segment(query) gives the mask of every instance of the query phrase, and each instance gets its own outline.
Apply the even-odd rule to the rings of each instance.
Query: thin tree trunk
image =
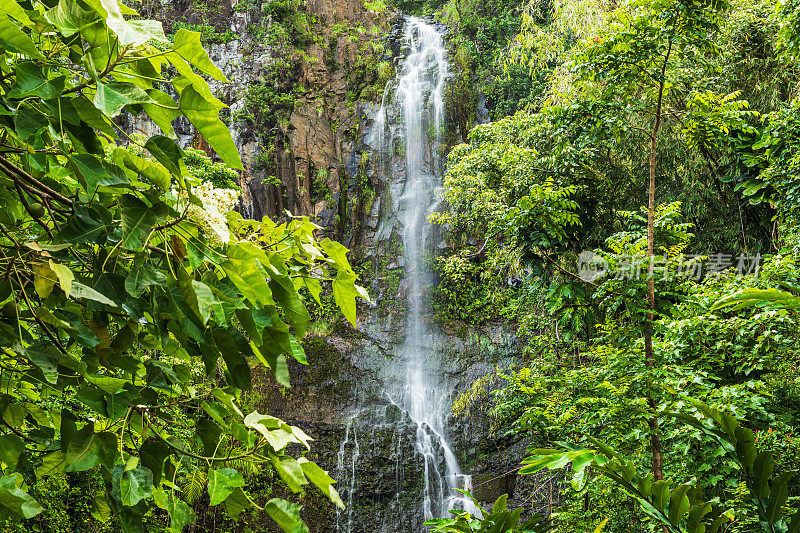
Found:
[[[658,91],[654,125],[650,139],[650,149],[648,203],[648,244],[647,248],[648,262],[648,278],[647,282],[648,306],[644,335],[645,355],[645,362],[648,369],[652,369],[654,365],[654,357],[652,341],[652,336],[655,314],[654,267],[654,225],[657,141],[661,123],[666,70],[671,52],[671,41],[662,65]],[[654,479],[659,480],[663,479],[662,457],[662,448],[658,418],[654,415],[647,420],[651,431],[652,466]],[[648,393],[648,403],[651,410],[655,410],[656,402],[651,389]]]

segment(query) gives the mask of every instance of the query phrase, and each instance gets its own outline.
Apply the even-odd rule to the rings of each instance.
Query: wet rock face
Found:
[[[378,187],[369,181],[369,146],[361,142],[369,123],[369,114],[362,111],[380,97],[381,87],[374,68],[384,57],[377,47],[390,27],[391,12],[378,13],[367,10],[360,1],[340,0],[307,0],[301,14],[311,25],[310,41],[297,45],[277,44],[271,37],[278,25],[262,7],[266,2],[242,2],[238,0],[144,0],[139,9],[143,15],[163,21],[167,33],[174,31],[177,23],[211,26],[220,42],[205,43],[211,60],[227,75],[228,83],[208,80],[215,95],[230,106],[222,115],[242,156],[245,169],[240,178],[242,193],[241,212],[245,217],[259,219],[265,216],[281,219],[286,211],[312,217],[334,237],[357,244],[361,242],[362,221],[371,210],[376,195],[364,201],[364,189],[375,191]],[[287,118],[267,127],[252,118],[260,113],[248,99],[248,91],[255,87],[272,87],[277,85],[292,102]],[[175,124],[180,145],[207,148],[188,122]],[[127,130],[149,136],[160,132],[154,124],[129,117]],[[359,79],[351,73],[367,67],[369,79]],[[275,71],[275,63],[288,63],[289,70]],[[276,109],[269,107],[260,111],[272,116]],[[364,85],[374,84],[369,91],[359,94]],[[355,160],[355,171],[344,167]]]
[[[304,339],[309,366],[290,363],[292,390],[281,391],[267,379],[259,380],[259,393],[265,400],[258,408],[297,425],[315,439],[308,456],[337,479],[337,487],[348,509],[338,512],[318,491],[309,491],[303,500],[304,508],[301,513],[313,533],[416,533],[424,530],[420,503],[423,491],[423,464],[415,447],[416,426],[403,411],[388,402],[383,388],[386,382],[385,368],[392,363],[389,354],[404,341],[402,333],[385,324],[376,313],[360,317],[359,331],[339,324],[330,337]],[[544,510],[559,499],[558,487],[549,476],[520,476],[518,470],[528,447],[536,444],[535,440],[492,437],[491,420],[487,413],[492,390],[502,385],[499,381],[489,383],[486,393],[477,399],[467,414],[451,418],[448,425],[451,441],[465,472],[473,475],[471,492],[487,506],[502,494],[509,494],[509,506],[526,508],[526,515]],[[481,329],[466,329],[460,333],[443,332],[437,351],[429,356],[443,361],[446,380],[453,389],[452,398],[470,389],[474,381],[492,372],[496,364],[507,366],[515,354],[515,339],[500,327],[486,327]]]

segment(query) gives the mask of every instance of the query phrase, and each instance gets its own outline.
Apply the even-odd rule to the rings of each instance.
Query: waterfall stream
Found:
[[[456,456],[448,439],[446,423],[452,399],[435,349],[440,336],[425,321],[425,298],[434,278],[426,265],[436,243],[431,242],[432,229],[427,217],[437,209],[436,192],[441,183],[442,163],[439,150],[444,120],[444,90],[448,75],[447,55],[442,33],[434,26],[419,18],[406,17],[404,28],[405,59],[398,63],[396,80],[388,85],[380,108],[375,116],[374,141],[382,162],[398,159],[401,164],[387,165],[394,183],[402,184],[402,192],[394,198],[394,213],[401,225],[407,302],[405,339],[385,365],[383,391],[387,400],[406,420],[406,434],[412,439],[416,457],[403,459],[406,463],[418,466],[421,479],[419,490],[419,516],[424,520],[447,516],[449,510],[459,508],[476,513],[477,509],[455,489],[471,489],[471,478],[461,472]],[[352,493],[357,490],[359,448],[356,442],[356,426],[375,429],[393,423],[384,414],[357,410],[348,423],[346,440],[341,443],[337,470],[340,488],[352,504]],[[345,510],[337,518],[337,532],[362,533],[353,529],[353,521]],[[396,523],[383,526],[383,531],[412,531]],[[406,470],[399,460],[395,468],[399,484]]]

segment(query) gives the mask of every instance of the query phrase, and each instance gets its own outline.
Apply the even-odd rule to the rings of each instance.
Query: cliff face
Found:
[[[250,0],[148,0],[139,10],[145,15],[164,21],[167,34],[182,26],[202,33],[211,59],[227,76],[229,83],[210,82],[213,92],[231,107],[222,113],[241,152],[246,171],[240,177],[243,216],[281,218],[285,211],[312,217],[334,237],[347,240],[365,209],[363,191],[375,188],[357,175],[363,170],[361,140],[367,116],[363,111],[373,104],[394,72],[385,38],[394,12],[377,1],[377,11],[368,10],[360,0],[282,0],[261,3]],[[208,149],[188,123],[179,123],[176,128],[182,145]],[[145,134],[155,133],[152,123],[134,123],[131,128]]]

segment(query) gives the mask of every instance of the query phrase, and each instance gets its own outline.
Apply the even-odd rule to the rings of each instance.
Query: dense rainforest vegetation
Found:
[[[507,508],[504,496],[476,517],[463,511],[429,524],[435,531],[800,532],[800,379],[800,275],[800,186],[800,4],[792,0],[630,0],[397,0],[390,5],[373,0],[364,9],[429,15],[446,25],[453,73],[447,88],[448,167],[442,193],[448,207],[430,218],[444,233],[431,305],[439,323],[456,328],[492,322],[516,333],[514,361],[479,379],[453,402],[454,418],[478,412],[490,419],[492,438],[505,442],[535,438],[520,471],[529,476],[551,469],[560,496],[540,517]],[[313,490],[343,508],[332,477],[305,454],[314,444],[304,430],[259,410],[259,382],[289,388],[291,360],[304,366],[306,330],[326,333],[341,314],[354,326],[358,311],[366,312],[368,271],[348,261],[348,250],[307,217],[247,220],[237,212],[242,161],[209,80],[226,80],[203,46],[236,37],[209,24],[177,21],[169,31],[116,0],[13,0],[0,3],[0,347],[0,516],[4,531],[241,531],[261,523],[292,533],[309,531],[299,515],[305,495]],[[270,63],[282,84],[248,87],[249,115],[269,136],[286,121],[299,89],[286,60]],[[247,1],[240,9],[260,7],[270,22],[270,43],[302,51],[316,36],[301,0]],[[345,100],[376,99],[392,72],[389,61],[355,61]],[[176,140],[175,119],[189,121],[209,150],[181,149]],[[156,123],[161,135],[130,135],[121,118],[133,115]],[[274,166],[274,145],[261,164]]]

